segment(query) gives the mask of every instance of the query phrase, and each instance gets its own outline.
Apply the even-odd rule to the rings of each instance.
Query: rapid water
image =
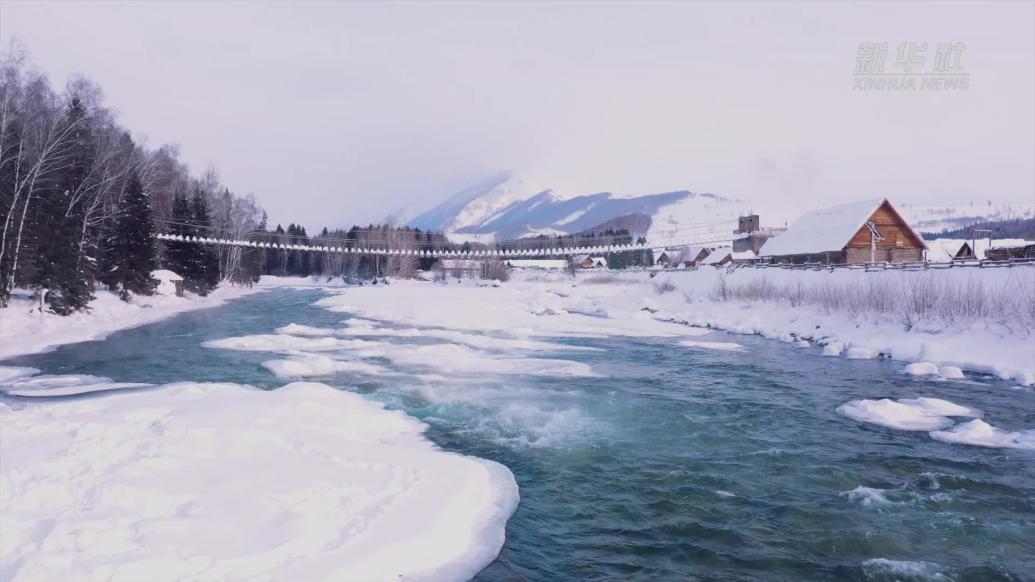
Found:
[[[860,423],[835,413],[837,406],[859,398],[932,396],[981,409],[998,426],[1014,430],[1035,427],[1035,393],[989,377],[970,382],[930,381],[903,376],[899,362],[829,358],[773,340],[716,333],[701,339],[742,343],[746,352],[687,350],[672,339],[565,339],[555,343],[593,347],[595,351],[561,351],[541,355],[587,363],[603,378],[500,376],[416,377],[422,371],[377,361],[399,374],[375,376],[348,374],[311,378],[385,402],[430,424],[429,437],[445,449],[500,461],[516,475],[522,502],[507,526],[507,541],[498,559],[477,576],[478,580],[611,580],[615,579],[718,580],[1022,580],[1035,578],[1035,453],[937,442],[922,432],[906,432]],[[345,316],[311,306],[323,293],[282,289],[243,298],[215,309],[184,314],[163,322],[117,333],[102,341],[67,345],[53,352],[7,360],[2,365],[33,366],[49,374],[92,374],[121,382],[230,381],[273,389],[285,383],[259,364],[272,354],[204,348],[202,341],[269,332],[289,323],[336,328]],[[378,337],[393,344],[432,343],[414,338]]]

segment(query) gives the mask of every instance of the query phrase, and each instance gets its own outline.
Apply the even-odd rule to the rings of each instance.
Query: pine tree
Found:
[[[92,288],[93,258],[84,255],[82,231],[83,217],[81,208],[73,203],[73,195],[86,179],[93,161],[94,151],[91,137],[86,121],[86,110],[79,98],[73,98],[66,114],[65,122],[69,130],[70,139],[68,154],[70,163],[59,172],[54,183],[43,194],[41,203],[36,206],[36,215],[34,223],[35,265],[32,285],[55,314],[66,315],[86,307],[93,298]]]
[[[200,295],[204,296],[214,290],[220,279],[218,256],[211,246],[200,244],[195,244],[190,269],[192,277],[184,276],[188,287]],[[206,237],[211,236],[212,225],[204,192],[201,188],[196,188],[191,203],[192,222],[197,232],[197,236]]]
[[[155,234],[148,197],[138,176],[134,174],[129,179],[126,194],[121,204],[114,232],[109,239],[108,244],[113,256],[108,261],[112,268],[106,275],[106,283],[114,289],[118,289],[123,300],[127,302],[131,294],[150,295],[154,294],[155,282],[151,275],[157,266],[155,251],[156,243]]]
[[[195,278],[192,268],[192,256],[195,252],[196,243],[176,241],[164,241],[164,267],[176,273],[186,280]],[[182,192],[177,192],[173,201],[171,221],[169,228],[170,234],[182,236],[196,236],[197,232],[193,224],[193,217],[188,199]]]

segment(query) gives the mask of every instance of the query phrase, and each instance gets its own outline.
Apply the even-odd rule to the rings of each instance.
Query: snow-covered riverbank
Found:
[[[868,273],[855,271],[824,272],[742,269],[729,273],[715,269],[661,273],[651,279],[646,272],[611,274],[604,272],[582,272],[574,279],[558,273],[520,273],[500,288],[473,286],[471,282],[440,284],[401,281],[388,289],[363,287],[338,291],[320,304],[330,309],[355,313],[371,319],[414,325],[532,335],[679,335],[661,322],[759,335],[825,351],[827,355],[857,358],[888,357],[905,362],[928,362],[935,365],[909,368],[910,373],[957,376],[957,369],[992,374],[1026,385],[1035,384],[1035,331],[1028,326],[1029,313],[1010,316],[1009,308],[1024,309],[1023,300],[1001,307],[1003,323],[975,316],[953,322],[940,320],[934,315],[912,321],[895,312],[876,313],[862,309],[854,314],[810,304],[794,305],[775,296],[768,300],[718,299],[715,294],[721,283],[729,289],[783,287],[815,289],[831,284],[833,292],[853,285],[876,287],[877,282],[891,288],[910,277],[923,277],[922,289],[956,286],[988,302],[1035,296],[1035,266],[1011,269]],[[963,296],[959,314],[968,308]]]
[[[98,290],[89,310],[65,316],[40,311],[38,301],[30,300],[26,294],[16,292],[8,307],[0,309],[0,359],[50,350],[65,344],[101,339],[117,331],[156,322],[180,313],[218,306],[228,301],[257,291],[256,287],[250,288],[224,284],[205,297],[189,294],[183,297],[161,295],[149,296],[134,296],[130,302],[121,301],[114,292]]]

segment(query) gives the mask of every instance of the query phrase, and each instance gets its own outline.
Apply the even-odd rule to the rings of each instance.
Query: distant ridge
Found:
[[[638,236],[645,234],[653,228],[661,228],[667,232],[678,231],[681,224],[710,222],[733,221],[745,210],[740,203],[708,193],[696,193],[684,190],[631,197],[619,197],[607,192],[571,197],[562,197],[550,189],[538,189],[511,174],[500,174],[455,194],[442,203],[409,221],[408,225],[424,229],[442,231],[457,239],[504,240],[541,235],[559,235],[611,229],[625,229]]]

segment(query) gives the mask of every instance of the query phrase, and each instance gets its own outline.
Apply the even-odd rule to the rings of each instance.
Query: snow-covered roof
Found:
[[[179,275],[172,271],[164,269],[160,269],[151,272],[151,277],[156,280],[161,281],[181,281],[184,279]]]
[[[702,264],[716,264],[731,256],[733,251],[728,247],[722,247],[711,250],[713,251],[702,261]]]
[[[927,241],[927,249],[928,247],[927,259],[932,262],[949,262],[953,260],[960,251],[964,244],[969,245],[971,241],[963,239],[937,239],[932,241]]]
[[[744,250],[746,251],[735,252],[731,253],[731,258],[734,260],[752,260],[757,258],[757,255],[751,250]]]
[[[768,240],[761,249],[760,256],[776,256],[820,253],[828,251],[840,251],[883,203],[886,199],[871,199],[807,212],[783,234]],[[917,240],[923,240],[917,235]]]

